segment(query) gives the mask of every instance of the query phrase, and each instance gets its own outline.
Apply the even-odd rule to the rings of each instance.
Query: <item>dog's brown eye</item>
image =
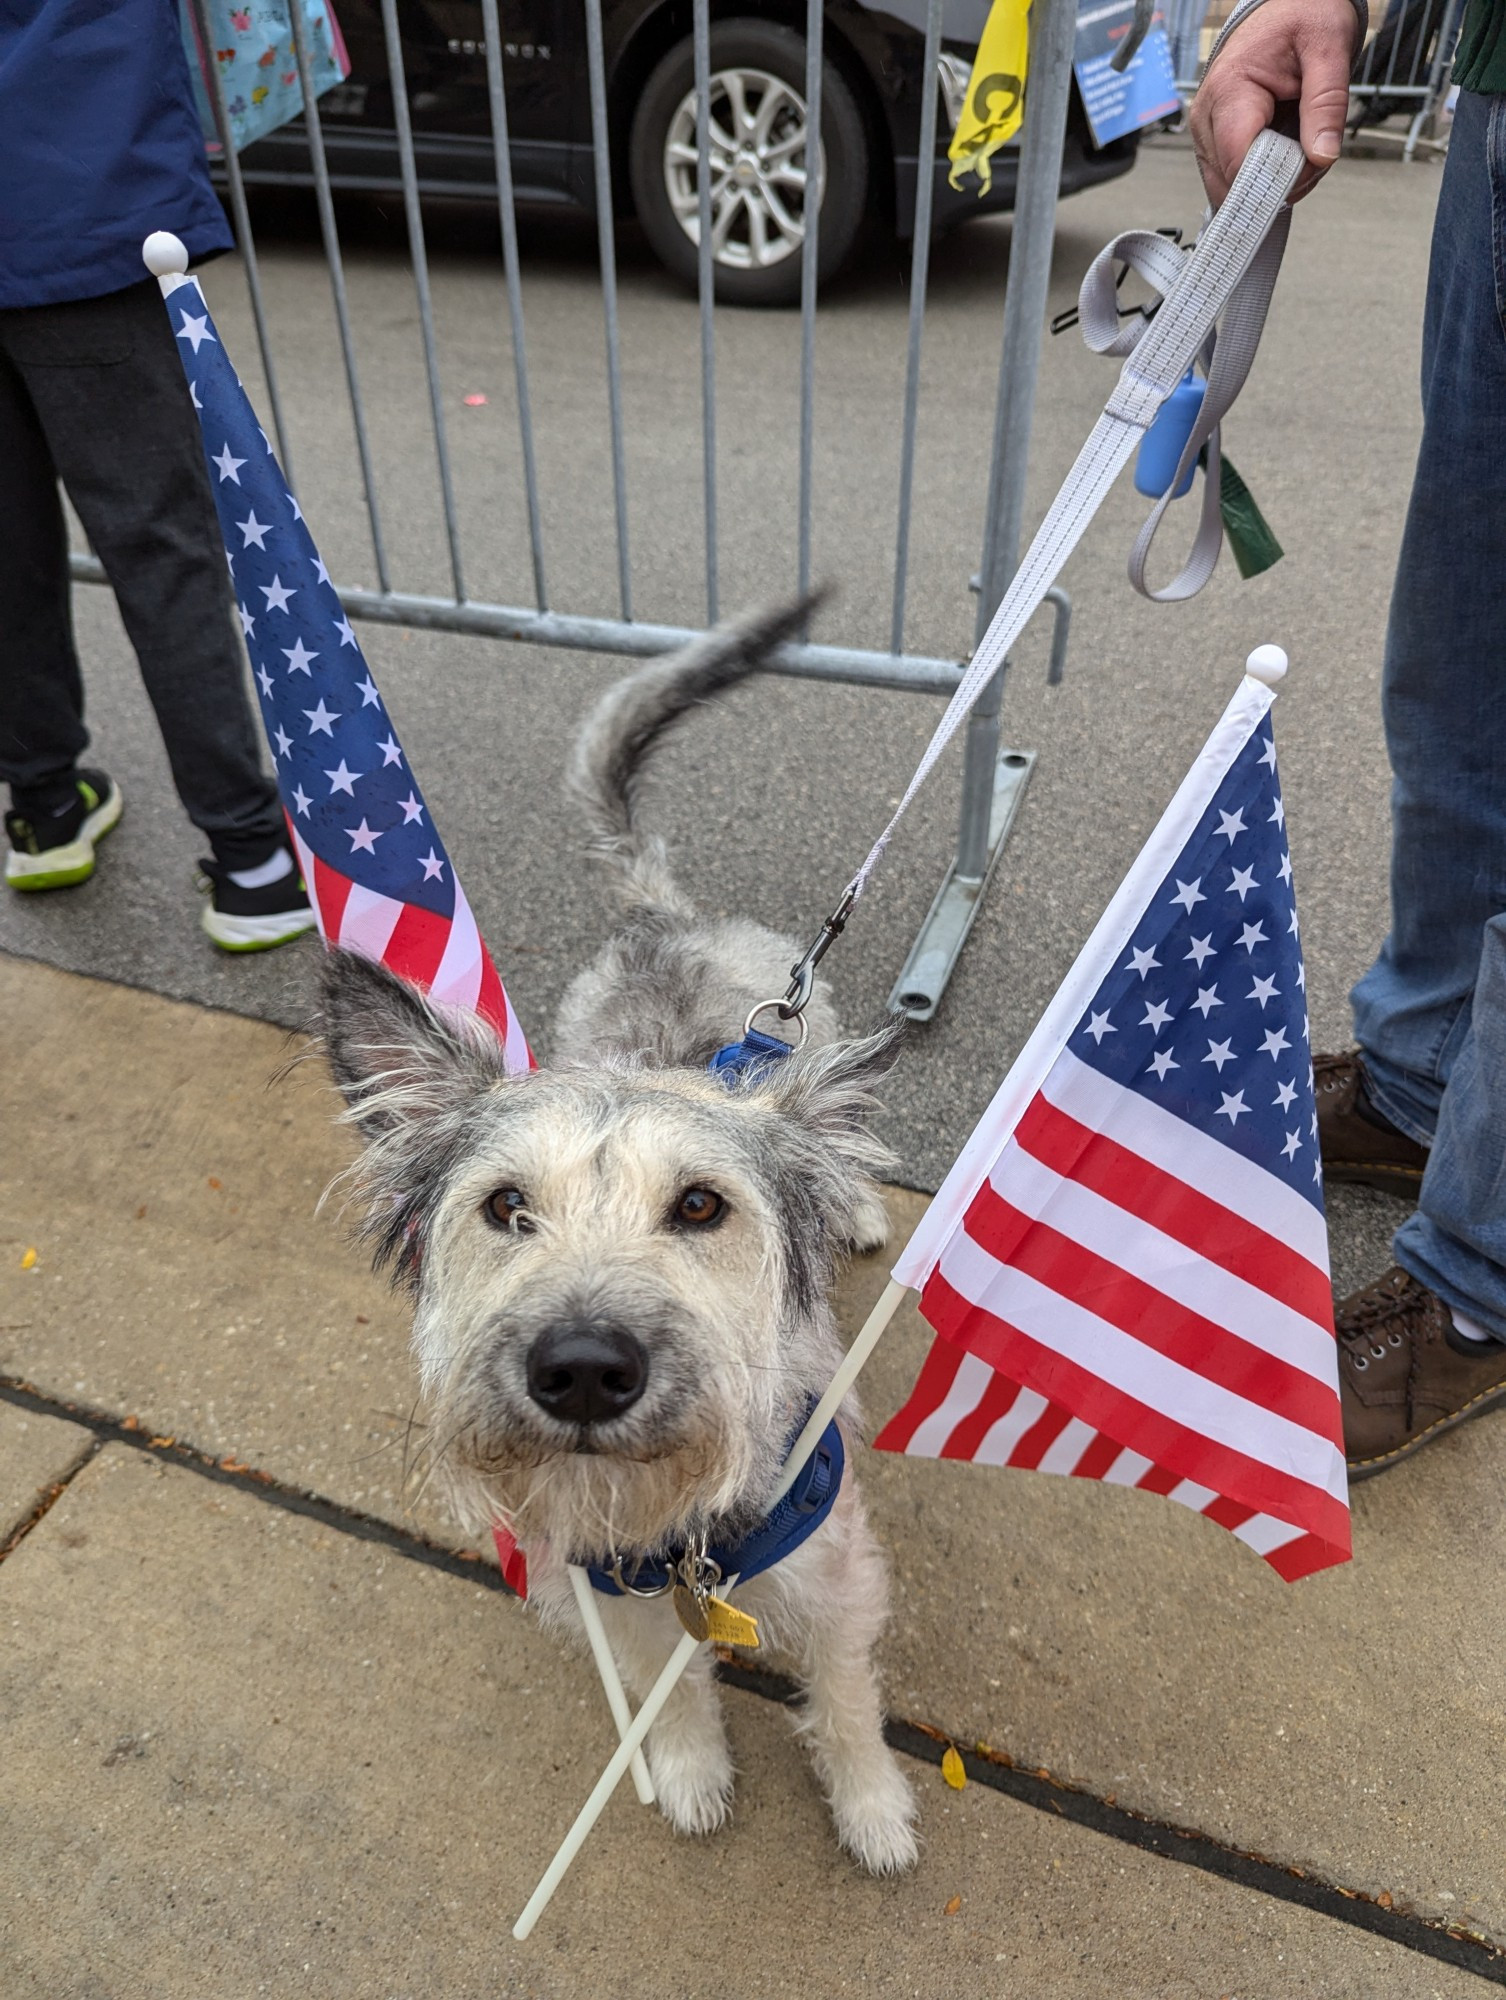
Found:
[[[510,1186],[499,1190],[491,1196],[487,1204],[487,1212],[494,1221],[519,1233],[530,1233],[533,1225],[526,1212],[526,1197],[520,1189]]]
[[[727,1204],[713,1190],[693,1186],[681,1193],[674,1210],[674,1219],[679,1223],[695,1227],[707,1227],[719,1221],[725,1212]]]

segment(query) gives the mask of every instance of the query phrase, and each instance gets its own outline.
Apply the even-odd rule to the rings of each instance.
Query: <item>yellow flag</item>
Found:
[[[971,171],[980,176],[979,198],[991,187],[990,156],[1016,132],[1022,122],[1028,54],[1028,20],[1030,0],[993,0],[968,84],[965,106],[958,120],[949,149],[951,187],[960,191],[962,175]]]

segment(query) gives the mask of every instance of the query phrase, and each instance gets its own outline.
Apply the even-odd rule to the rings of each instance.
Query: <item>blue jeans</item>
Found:
[[[1435,222],[1424,328],[1422,380],[1424,428],[1390,612],[1383,686],[1384,719],[1393,774],[1392,928],[1379,956],[1350,996],[1373,1101],[1404,1131],[1432,1147],[1417,1210],[1394,1239],[1397,1262],[1459,1310],[1506,1340],[1506,97],[1460,94]]]

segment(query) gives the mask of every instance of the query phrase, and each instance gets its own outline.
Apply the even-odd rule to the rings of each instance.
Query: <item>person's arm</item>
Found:
[[[1310,166],[1299,181],[1294,200],[1309,190],[1340,155],[1352,65],[1365,34],[1367,18],[1363,0],[1256,0],[1256,4],[1234,17],[1219,42],[1191,107],[1190,123],[1200,170],[1210,202],[1216,207],[1223,200],[1255,136],[1273,122],[1280,104],[1298,105],[1298,135]]]

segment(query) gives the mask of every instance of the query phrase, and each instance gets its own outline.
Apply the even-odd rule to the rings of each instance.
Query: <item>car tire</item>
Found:
[[[713,132],[746,139],[733,164],[726,147],[713,154],[714,234],[720,221],[725,229],[715,265],[715,297],[729,303],[759,306],[789,305],[800,297],[803,191],[794,178],[803,152],[790,150],[804,126],[806,40],[791,29],[765,21],[737,17],[712,23],[710,38]],[[657,255],[675,275],[695,286],[698,272],[693,40],[688,38],[669,50],[649,76],[633,115],[629,147],[630,176],[637,217]],[[822,139],[825,173],[819,228],[819,276],[827,280],[844,265],[857,247],[870,205],[871,160],[868,132],[851,87],[830,59],[823,64]]]

